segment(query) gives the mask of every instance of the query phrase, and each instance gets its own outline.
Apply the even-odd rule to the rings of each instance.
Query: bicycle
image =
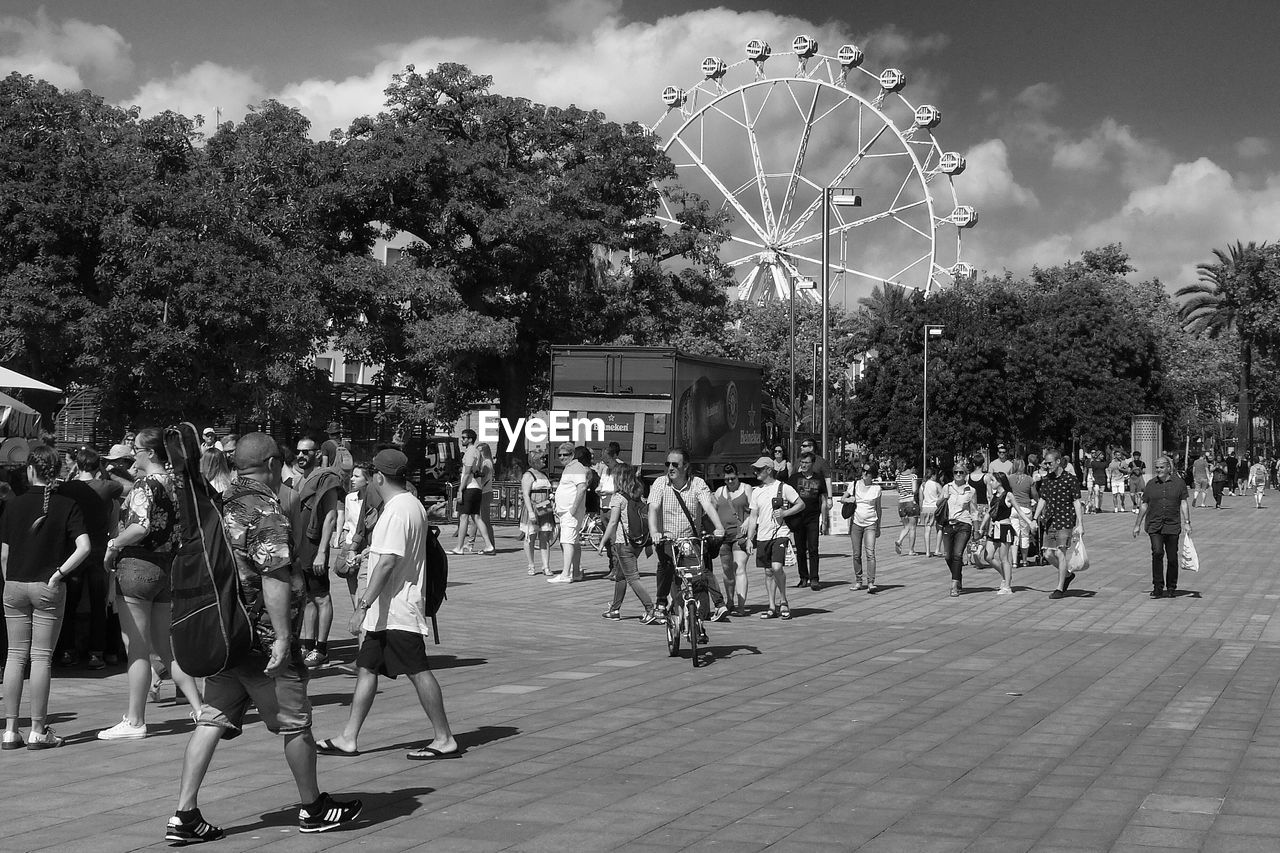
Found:
[[[606,553],[602,546],[603,535],[605,528],[601,515],[597,513],[587,513],[579,531],[579,543],[585,548],[590,548],[602,554]]]
[[[700,603],[694,588],[694,582],[705,581],[708,570],[704,557],[704,536],[692,536],[662,540],[661,547],[671,547],[676,576],[680,579],[681,605],[679,613],[669,613],[666,622],[667,642],[669,657],[679,656],[682,634],[688,639],[693,668],[699,667],[698,644],[705,637]]]

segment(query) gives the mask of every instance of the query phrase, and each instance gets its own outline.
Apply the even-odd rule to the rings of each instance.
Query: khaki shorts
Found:
[[[241,734],[244,715],[251,705],[255,706],[268,731],[285,735],[307,732],[311,727],[311,708],[307,692],[309,673],[302,661],[300,648],[291,651],[291,660],[281,674],[273,678],[264,673],[267,657],[256,651],[244,662],[231,669],[209,677],[205,680],[204,701],[197,718],[197,725],[224,728],[223,739],[231,739]]]

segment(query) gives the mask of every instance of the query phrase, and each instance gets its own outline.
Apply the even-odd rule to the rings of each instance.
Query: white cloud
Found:
[[[1270,154],[1272,146],[1268,140],[1257,136],[1247,136],[1237,142],[1235,147],[1237,155],[1244,159],[1255,159],[1264,157]]]
[[[107,83],[126,78],[133,70],[130,47],[121,34],[111,27],[89,23],[73,18],[58,23],[50,20],[42,7],[31,19],[14,16],[0,17],[0,74],[15,71],[44,79],[60,87],[75,89]]]
[[[1008,207],[1038,208],[1039,202],[1034,193],[1015,181],[1008,163],[1008,149],[1001,139],[991,139],[980,143],[965,152],[968,165],[965,172],[955,179],[961,202],[975,205],[981,214],[985,208]]]
[[[1053,149],[1052,164],[1055,168],[1084,173],[1108,174],[1117,170],[1125,187],[1134,188],[1165,178],[1172,164],[1172,158],[1168,151],[1154,142],[1138,138],[1129,127],[1121,124],[1107,117],[1087,137],[1074,141],[1062,140]]]
[[[204,62],[167,80],[152,80],[143,85],[133,97],[127,100],[126,105],[136,105],[147,115],[173,110],[189,116],[202,115],[210,126],[216,121],[219,109],[222,121],[243,119],[249,105],[255,105],[266,96],[265,88],[248,73],[210,62]]]
[[[1195,266],[1210,259],[1212,250],[1237,241],[1275,241],[1280,220],[1280,172],[1257,185],[1247,185],[1212,160],[1202,158],[1174,166],[1166,180],[1132,190],[1119,208],[1070,233],[1058,233],[1032,243],[1010,254],[1007,262],[1011,268],[1025,272],[1031,264],[1054,265],[1079,256],[1080,251],[1113,242],[1123,243],[1140,278],[1158,277],[1172,289],[1196,280]]]
[[[248,91],[255,94],[248,102],[270,96],[301,109],[313,122],[312,135],[320,139],[360,115],[377,113],[384,106],[383,92],[393,73],[412,63],[422,70],[446,61],[463,63],[476,73],[494,77],[493,91],[532,99],[537,102],[603,110],[611,119],[653,124],[665,111],[659,95],[667,84],[688,88],[702,79],[700,65],[704,57],[717,54],[730,64],[743,59],[745,43],[753,37],[768,40],[778,55],[789,50],[793,36],[808,33],[819,40],[821,53],[834,54],[843,43],[857,43],[866,52],[866,69],[876,72],[894,64],[908,73],[906,94],[914,104],[934,100],[944,81],[912,67],[923,53],[939,50],[948,41],[944,35],[916,36],[892,26],[865,33],[846,32],[834,23],[815,24],[800,18],[767,12],[737,12],[721,8],[691,11],[645,23],[623,21],[618,0],[561,0],[550,7],[546,21],[554,34],[510,42],[476,37],[425,37],[381,47],[381,59],[365,72],[342,79],[310,79],[293,82],[271,92],[262,92],[248,74],[206,63],[196,69],[146,83],[128,103],[138,103],[146,112],[198,103],[203,114],[212,115],[212,105],[222,106],[225,118],[240,118]],[[775,77],[794,69],[795,57],[776,55],[767,64],[768,72]],[[226,94],[216,93],[219,77],[226,83]]]

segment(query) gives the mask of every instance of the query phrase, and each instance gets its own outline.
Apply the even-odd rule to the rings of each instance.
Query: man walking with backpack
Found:
[[[254,649],[245,660],[206,679],[204,700],[185,754],[177,811],[168,823],[165,839],[180,844],[218,840],[226,835],[221,828],[206,823],[197,805],[197,796],[219,740],[239,735],[245,714],[252,704],[269,730],[283,736],[285,756],[300,794],[299,829],[303,832],[323,832],[354,820],[363,808],[359,799],[343,803],[319,791],[316,773],[316,746],[311,733],[311,708],[307,694],[308,672],[296,637],[303,606],[303,578],[292,557],[290,526],[278,499],[283,461],[275,441],[264,433],[250,433],[239,440],[235,458],[239,476],[224,504],[223,521],[237,566],[241,601],[253,622],[256,634]]]
[[[435,760],[456,758],[462,755],[447,719],[441,689],[429,666],[425,641],[429,635],[433,601],[429,601],[428,554],[430,533],[425,508],[407,489],[408,458],[396,449],[384,449],[373,458],[373,484],[383,499],[383,508],[369,541],[369,578],[362,598],[358,600],[349,627],[353,635],[365,631],[356,659],[357,680],[347,723],[341,734],[316,745],[322,755],[359,756],[358,737],[376,695],[379,675],[408,676],[435,731],[432,741],[406,755],[410,760]]]

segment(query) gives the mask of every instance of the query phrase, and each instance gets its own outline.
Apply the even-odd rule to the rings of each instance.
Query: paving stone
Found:
[[[305,837],[296,831],[296,794],[276,739],[255,722],[240,739],[220,745],[200,798],[207,816],[232,831],[219,851],[336,850],[360,845],[379,850],[831,850],[1173,850],[1280,850],[1280,703],[1280,578],[1272,569],[1269,519],[1233,512],[1196,512],[1206,572],[1193,579],[1199,597],[1147,600],[1142,556],[1120,516],[1091,518],[1092,570],[1082,581],[1097,595],[1058,602],[1025,591],[1004,602],[985,592],[948,600],[937,561],[880,554],[881,571],[894,585],[876,597],[851,595],[837,583],[849,578],[846,540],[822,539],[833,587],[792,602],[800,615],[789,623],[742,619],[710,627],[713,648],[734,649],[698,669],[666,655],[662,632],[631,620],[608,624],[596,616],[609,592],[602,559],[587,554],[588,582],[560,588],[528,579],[510,530],[500,530],[498,557],[456,559],[457,586],[441,614],[444,644],[431,650],[452,722],[468,753],[457,762],[406,762],[402,753],[430,737],[429,726],[406,680],[383,680],[356,759],[319,759],[323,788],[365,798],[367,821],[348,831]],[[189,725],[180,706],[150,706],[149,720],[159,735],[130,745],[98,743],[92,734],[119,716],[125,681],[119,669],[89,678],[77,671],[56,671],[50,711],[76,715],[59,729],[84,735],[57,751],[5,753],[0,762],[2,849],[115,851],[157,845],[173,803]],[[344,724],[353,680],[328,667],[311,681],[317,737],[329,737]],[[1022,570],[1019,585],[1044,586],[1046,572]],[[351,658],[351,639],[335,636],[336,656]],[[970,588],[992,587],[988,573],[972,572]],[[350,602],[336,601],[336,625],[345,624]],[[86,809],[82,820],[66,821],[67,809]]]

